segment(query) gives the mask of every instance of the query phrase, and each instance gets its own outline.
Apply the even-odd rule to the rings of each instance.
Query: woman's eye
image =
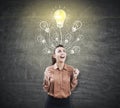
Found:
[[[64,49],[63,52],[66,52]]]
[[[62,51],[60,50],[58,50],[58,53]]]

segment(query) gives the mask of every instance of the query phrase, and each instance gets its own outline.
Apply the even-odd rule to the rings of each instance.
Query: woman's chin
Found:
[[[60,63],[64,63],[66,61],[64,60],[60,60]]]

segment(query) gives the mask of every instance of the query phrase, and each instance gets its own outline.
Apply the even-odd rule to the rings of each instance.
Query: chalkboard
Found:
[[[82,43],[76,43],[81,49],[79,55],[68,55],[66,63],[67,63],[79,69],[80,70],[80,74],[78,78],[79,83],[76,89],[72,93],[71,97],[71,101],[73,108],[120,108],[120,78],[119,80],[120,72],[120,66],[119,68],[120,60],[120,22],[119,3],[111,0],[103,0],[99,1],[93,0],[72,0],[56,1],[48,1],[50,0],[41,1],[37,0],[33,1],[16,1],[18,0],[10,1],[6,0],[6,2],[1,2],[0,7],[0,70],[0,108],[43,108],[47,93],[44,92],[42,87],[44,71],[47,66],[51,65],[51,55],[43,54],[41,50],[45,47],[37,41],[37,37],[39,28],[39,23],[41,20],[45,20],[49,22],[52,20],[52,14],[55,9],[60,6],[65,9],[68,13],[69,19],[65,22],[69,25],[64,27],[64,30],[68,30],[74,20],[81,20],[82,24],[81,30],[76,35],[80,33],[84,36]],[[44,32],[41,31],[39,32],[45,36]]]

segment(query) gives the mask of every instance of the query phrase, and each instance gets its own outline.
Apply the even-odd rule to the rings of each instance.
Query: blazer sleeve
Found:
[[[76,87],[78,83],[78,76],[80,71],[77,69],[73,69],[73,72],[72,73],[70,85],[71,91],[73,91]],[[78,73],[78,74],[77,75],[77,73]]]

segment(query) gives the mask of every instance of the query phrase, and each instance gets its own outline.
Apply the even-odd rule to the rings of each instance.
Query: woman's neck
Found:
[[[60,63],[59,61],[58,63],[56,63],[58,68],[60,69],[58,70],[62,70],[64,66],[64,62]]]

